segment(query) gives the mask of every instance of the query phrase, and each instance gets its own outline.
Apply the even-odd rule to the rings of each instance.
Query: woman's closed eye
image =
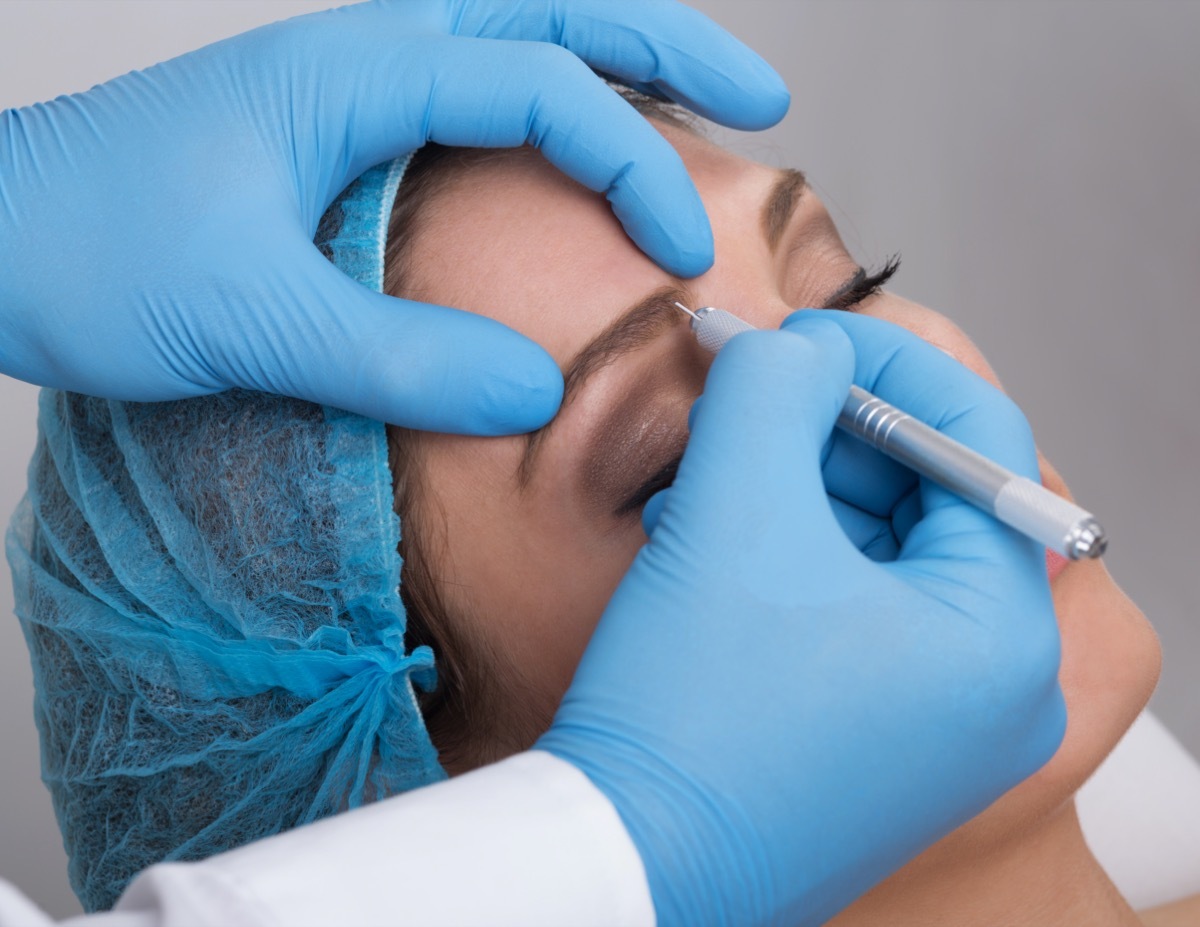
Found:
[[[651,497],[658,492],[672,485],[682,458],[682,452],[673,457],[656,471],[635,490],[613,513],[619,518],[625,518],[640,513]]]
[[[879,270],[871,271],[860,267],[849,280],[826,299],[822,308],[854,311],[859,304],[878,294],[885,283],[893,277],[900,265],[899,255],[889,258]],[[614,515],[621,520],[640,513],[650,498],[658,492],[672,485],[682,458],[682,450],[651,472],[615,509]]]
[[[855,311],[859,304],[874,296],[879,294],[884,284],[894,276],[900,265],[900,255],[894,255],[888,259],[882,267],[875,271],[868,271],[860,266],[851,278],[830,296],[826,300],[822,308]]]

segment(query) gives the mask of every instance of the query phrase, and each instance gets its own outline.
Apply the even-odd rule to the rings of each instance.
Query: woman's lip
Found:
[[[1063,480],[1039,452],[1039,460],[1040,480],[1043,486],[1052,492],[1070,500],[1070,495]],[[1051,583],[1064,571],[1071,561],[1056,551],[1047,547],[1045,556],[1048,578]]]
[[[1046,565],[1048,578],[1051,583],[1060,575],[1070,562],[1067,558],[1055,551],[1048,548],[1046,550]]]

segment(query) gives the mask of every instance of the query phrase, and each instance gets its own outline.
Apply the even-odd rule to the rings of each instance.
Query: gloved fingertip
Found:
[[[647,501],[642,514],[642,526],[647,537],[651,536],[662,514],[666,502],[669,489],[664,489],[656,493]]]
[[[791,97],[790,91],[781,77],[772,69],[773,73],[778,81],[778,85],[772,92],[765,95],[766,99],[763,104],[764,108],[768,110],[768,117],[772,126],[782,120],[790,109]]]
[[[379,297],[387,302],[381,330],[389,320],[402,323],[393,347],[381,346],[382,336],[377,329],[374,348],[347,404],[332,403],[404,427],[445,433],[496,436],[524,433],[544,426],[557,412],[563,396],[563,378],[557,363],[541,345],[489,318],[443,307]]]
[[[712,230],[707,216],[696,196],[695,203],[698,208],[689,216],[684,216],[684,210],[676,210],[665,225],[657,216],[650,222],[645,222],[641,216],[633,217],[620,216],[628,234],[640,248],[666,272],[685,279],[696,278],[711,268],[715,259],[715,248]]]
[[[677,154],[667,146],[654,157],[646,157],[643,163],[636,165],[611,186],[606,194],[618,219],[629,236],[641,250],[667,272],[682,278],[691,278],[701,275],[711,267],[715,258],[714,239],[711,224],[700,195]]]
[[[828,350],[844,354],[852,363],[854,355],[853,343],[846,331],[837,322],[834,311],[804,309],[794,312],[785,319],[781,327],[782,330],[805,337],[820,344]]]
[[[789,330],[793,323],[803,314],[812,311],[808,308],[799,308],[794,311],[784,318],[780,326],[781,330]]]
[[[468,409],[457,431],[487,436],[522,434],[541,428],[557,414],[563,397],[563,376],[555,361],[542,347],[522,337],[513,341],[503,360],[481,386],[476,402]]]
[[[759,86],[755,88],[752,106],[747,108],[743,122],[745,128],[753,130],[766,129],[779,123],[790,109],[791,95],[783,77],[764,59],[756,55],[754,65]]]
[[[697,29],[690,42],[672,47],[675,54],[661,56],[657,62],[659,85],[665,87],[672,98],[705,118],[735,129],[751,131],[762,130],[778,123],[789,110],[791,96],[786,84],[776,69],[758,53],[710,21],[703,22],[697,17]]]
[[[701,276],[711,268],[715,259],[714,247],[710,231],[705,241],[690,243],[691,247],[681,248],[672,255],[658,262],[663,269],[681,278],[689,279]]]
[[[846,317],[854,317],[852,313],[848,313],[843,310],[820,309],[813,307],[803,307],[795,310],[784,318],[780,326],[781,330],[800,331],[813,320],[822,320],[844,330],[844,327],[836,324]],[[823,321],[818,321],[813,324],[820,326]]]

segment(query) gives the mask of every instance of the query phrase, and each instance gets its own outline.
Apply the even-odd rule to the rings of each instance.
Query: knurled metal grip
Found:
[[[1107,541],[1102,528],[1093,516],[1073,503],[1045,489],[1041,484],[1024,477],[1011,479],[1001,490],[994,502],[995,515],[1007,524],[1028,535],[1039,539],[1058,536],[1058,543],[1046,545],[1072,559],[1099,557],[1106,549]]]
[[[754,330],[753,326],[729,312],[711,307],[704,307],[695,312],[696,317],[690,325],[701,347],[715,354],[719,351],[730,338],[743,331]]]

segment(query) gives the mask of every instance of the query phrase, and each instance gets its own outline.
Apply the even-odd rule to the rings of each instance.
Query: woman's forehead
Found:
[[[556,170],[537,150],[523,149],[473,163],[451,177],[439,191],[410,246],[411,281],[416,298],[490,316],[539,342],[561,363],[576,352],[586,338],[611,323],[623,309],[653,290],[680,282],[648,259],[629,239],[605,199]],[[665,125],[660,129],[681,154],[708,207],[714,227],[754,221],[757,200],[776,175],[773,170],[734,155],[685,130]]]

